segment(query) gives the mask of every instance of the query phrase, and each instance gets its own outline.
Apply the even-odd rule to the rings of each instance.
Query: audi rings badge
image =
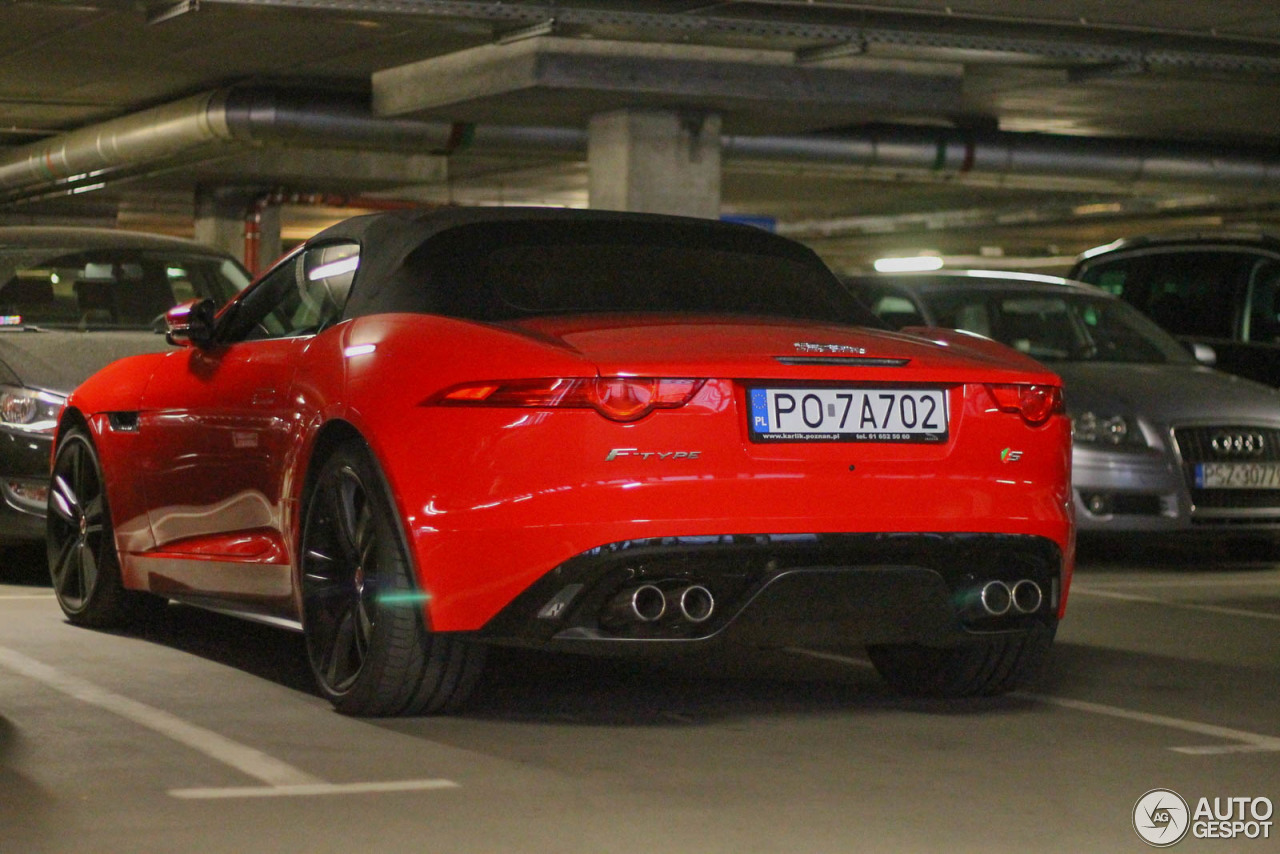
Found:
[[[1212,436],[1210,442],[1211,447],[1215,455],[1221,457],[1259,457],[1263,455],[1266,449],[1266,439],[1263,433],[1258,431],[1217,431]]]

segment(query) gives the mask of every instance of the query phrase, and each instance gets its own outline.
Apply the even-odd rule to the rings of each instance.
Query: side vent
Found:
[[[110,429],[116,432],[137,432],[138,428],[139,417],[137,412],[111,412],[107,413]]]

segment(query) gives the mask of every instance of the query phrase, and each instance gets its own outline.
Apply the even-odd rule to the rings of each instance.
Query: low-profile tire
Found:
[[[424,621],[425,597],[416,584],[402,534],[385,481],[365,444],[354,440],[341,445],[323,462],[307,502],[301,537],[301,580],[304,630],[309,663],[321,693],[342,713],[366,716],[421,714],[457,709],[474,687],[484,663],[485,647],[456,636],[429,631]]]
[[[53,590],[63,612],[72,624],[98,628],[116,628],[147,620],[166,604],[166,600],[144,592],[126,590],[123,585],[101,464],[91,436],[82,426],[68,430],[60,439],[53,463],[46,517],[46,544]]]
[[[1018,688],[1034,680],[1042,668],[1056,632],[1056,624],[1036,622],[1026,633],[992,635],[954,646],[933,647],[916,644],[877,645],[868,647],[868,656],[880,675],[897,691],[908,696],[950,698],[998,695]]]

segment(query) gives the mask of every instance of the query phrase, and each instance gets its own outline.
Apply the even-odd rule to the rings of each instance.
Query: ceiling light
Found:
[[[494,39],[496,44],[505,45],[532,38],[555,34],[557,26],[556,18],[550,18],[528,26],[497,33]]]
[[[150,25],[158,24],[180,16],[189,12],[199,11],[199,0],[179,0],[179,2],[164,5],[147,14],[146,23]]]
[[[794,52],[795,61],[800,64],[816,63],[831,60],[867,54],[868,46],[865,39],[859,38],[851,41],[800,48]]]

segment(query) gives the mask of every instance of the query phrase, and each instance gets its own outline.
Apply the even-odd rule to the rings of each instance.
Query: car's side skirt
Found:
[[[173,599],[234,612],[297,621],[292,567],[286,563],[262,563],[157,555],[124,555],[125,575],[128,586]]]

